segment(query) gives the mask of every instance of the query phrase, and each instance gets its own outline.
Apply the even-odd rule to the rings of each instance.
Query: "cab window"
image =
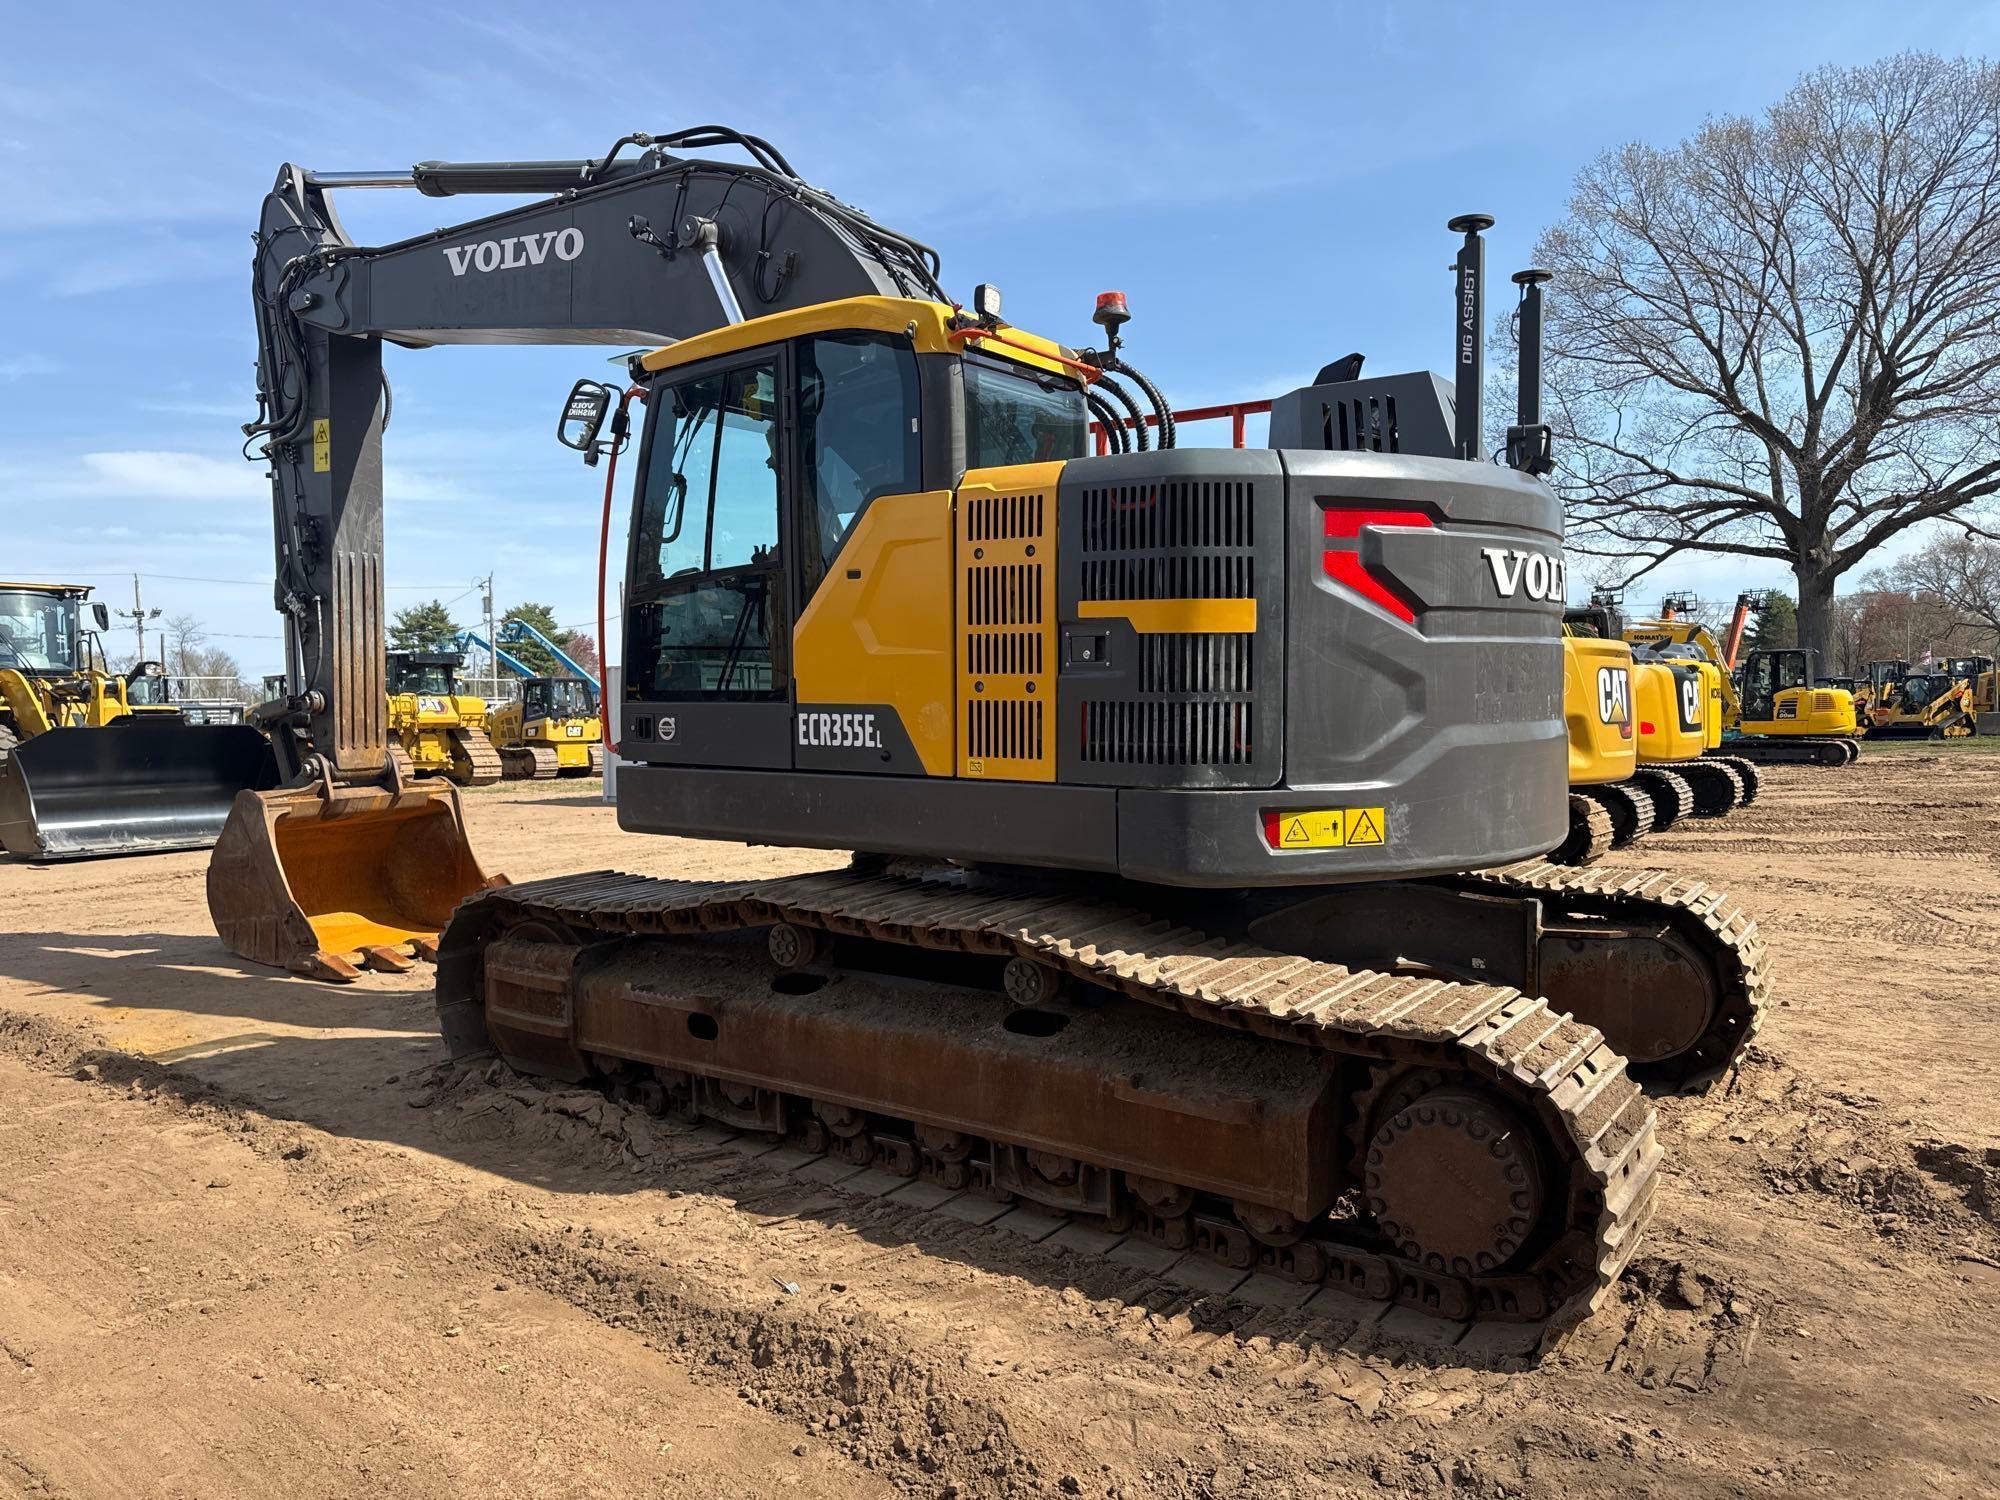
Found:
[[[921,488],[918,375],[915,357],[907,343],[880,335],[857,333],[815,337],[800,342],[798,362],[802,507],[812,526],[820,572],[828,569],[867,505],[879,496],[914,493]]]
[[[783,678],[774,657],[774,639],[782,653],[783,582],[779,554],[779,427],[777,363],[769,361],[704,376],[657,390],[650,403],[653,426],[634,539],[631,639],[632,689],[642,697],[774,697]]]
[[[998,361],[990,362],[970,356],[963,360],[968,467],[975,468],[1085,457],[1088,420],[1083,394],[1075,382]]]

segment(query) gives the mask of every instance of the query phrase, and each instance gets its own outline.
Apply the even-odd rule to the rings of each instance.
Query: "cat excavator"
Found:
[[[441,164],[362,174],[282,168],[256,238],[261,417],[249,429],[271,464],[290,690],[260,710],[289,770],[282,790],[240,796],[209,870],[209,905],[224,943],[247,958],[336,979],[436,952],[439,1023],[455,1058],[487,1058],[932,1183],[1024,1201],[1166,1244],[1454,1317],[1565,1323],[1589,1310],[1631,1255],[1651,1209],[1661,1151],[1642,1076],[1672,1087],[1712,1079],[1752,1035],[1769,983],[1755,922],[1721,890],[1661,873],[1572,871],[1541,860],[1568,824],[1561,667],[1561,517],[1539,405],[1539,285],[1524,282],[1522,402],[1503,466],[1482,454],[1483,215],[1453,220],[1457,381],[1339,369],[1277,401],[1267,450],[1179,448],[1168,404],[1125,356],[1123,294],[1097,298],[1098,348],[1076,349],[1009,324],[991,284],[953,301],[934,251],[808,183],[759,136],[709,127],[626,138],[592,161]],[[619,696],[602,698],[621,754],[619,824],[641,833],[856,851],[848,869],[754,881],[671,880],[601,871],[509,885],[474,858],[452,790],[404,781],[386,751],[381,606],[383,343],[645,343],[616,386],[580,380],[563,405],[558,436],[605,472],[598,568],[603,599],[621,455],[632,473]],[[361,187],[541,195],[538,200],[380,248],[348,241],[330,197]],[[1086,456],[1094,416],[1116,451]]]

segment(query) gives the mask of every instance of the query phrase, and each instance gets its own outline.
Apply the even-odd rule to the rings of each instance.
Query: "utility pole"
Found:
[[[498,672],[497,649],[497,637],[495,632],[493,575],[490,571],[484,581],[483,607],[486,630],[485,638],[488,644],[488,690],[483,696],[489,701],[497,700]]]
[[[160,607],[146,610],[142,601],[139,576],[136,572],[133,576],[134,606],[129,610],[117,610],[112,613],[131,619],[134,625],[137,641],[137,661],[146,660],[145,649],[145,620],[159,618],[162,613]]]

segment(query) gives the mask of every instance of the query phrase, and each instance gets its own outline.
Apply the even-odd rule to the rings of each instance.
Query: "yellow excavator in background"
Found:
[[[1564,841],[1548,856],[1558,864],[1588,864],[1610,848],[1626,846],[1653,828],[1656,814],[1650,790],[1634,782],[1638,745],[1632,697],[1632,651],[1622,640],[1577,632],[1565,618],[1563,646],[1564,685],[1563,708],[1568,743],[1569,829]]]
[[[206,847],[215,842],[236,792],[275,786],[277,771],[266,738],[248,725],[192,725],[168,698],[162,664],[145,660],[123,675],[109,670],[99,635],[82,624],[87,603],[99,632],[110,623],[105,605],[89,603],[86,585],[0,582],[0,845],[15,856],[43,860]]]
[[[1077,350],[1006,323],[991,284],[955,302],[931,250],[809,184],[761,137],[709,127],[625,138],[599,161],[424,164],[400,174],[280,171],[258,234],[259,448],[271,466],[291,692],[266,712],[288,771],[284,790],[240,799],[209,869],[209,905],[225,944],[250,959],[332,974],[436,938],[438,1021],[455,1058],[486,1056],[946,1187],[977,1187],[1242,1266],[1461,1318],[1568,1323],[1616,1281],[1651,1210],[1659,1147],[1638,1073],[1677,1086],[1713,1078],[1752,1036],[1768,983],[1755,923],[1720,890],[1654,871],[1609,882],[1540,859],[1567,831],[1561,520],[1539,390],[1540,271],[1521,272],[1520,406],[1503,465],[1488,461],[1481,407],[1485,215],[1464,215],[1451,295],[1457,387],[1422,372],[1363,379],[1352,355],[1274,403],[1267,449],[1183,449],[1170,405],[1123,354],[1124,294],[1099,295],[1103,348]],[[606,470],[600,556],[609,556],[618,454],[633,450],[615,717],[620,826],[639,833],[856,851],[847,867],[787,879],[717,882],[598,873],[490,884],[471,855],[455,800],[402,782],[382,732],[382,340],[648,344],[615,388],[585,379],[565,399],[558,437]],[[359,185],[543,197],[379,249],[346,241],[326,194]],[[722,144],[748,162],[674,154]],[[1089,456],[1093,418],[1113,451]]]
[[[1735,767],[1788,762],[1840,767],[1854,761],[1860,750],[1853,695],[1842,690],[1816,687],[1817,654],[1800,648],[1752,650],[1742,664],[1740,689],[1734,674],[1747,616],[1761,605],[1761,595],[1739,595],[1725,649],[1699,620],[1681,617],[1627,622],[1624,637],[1636,650],[1654,659],[1711,665],[1717,672],[1712,686],[1719,696],[1722,744],[1706,754]],[[1755,783],[1751,780],[1745,790],[1754,797]]]
[[[1716,817],[1755,799],[1758,786],[1753,764],[1707,754],[1721,744],[1720,671],[1711,664],[1661,658],[1625,642],[1625,621],[1614,594],[1598,593],[1589,605],[1565,611],[1566,650],[1580,639],[1624,643],[1631,654],[1629,670],[1634,756],[1631,784],[1646,794],[1653,808],[1652,830],[1665,831],[1685,816]],[[1578,714],[1571,709],[1573,774],[1576,768]]]
[[[485,786],[500,781],[503,774],[502,761],[486,731],[487,708],[483,697],[459,692],[456,674],[463,660],[458,652],[395,651],[387,653],[389,730],[415,776],[442,776],[461,786]]]

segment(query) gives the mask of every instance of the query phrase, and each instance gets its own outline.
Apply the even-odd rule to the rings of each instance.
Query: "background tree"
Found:
[[[1781,591],[1773,590],[1765,594],[1762,607],[1755,616],[1755,624],[1748,637],[1749,649],[1772,650],[1789,648],[1798,645],[1798,630],[1796,608],[1792,599]],[[1827,647],[1822,646],[1822,653],[1827,655]]]
[[[2000,655],[2000,546],[1985,538],[1951,533],[1935,539],[1923,549],[1899,562],[1889,575],[1897,587],[1914,595],[1932,600],[1950,608],[1973,637],[1983,639],[1975,654]]]
[[[518,620],[538,630],[568,652],[576,633],[563,630],[556,621],[551,607],[537,602],[528,601],[507,609],[502,622]],[[538,674],[548,676],[567,676],[569,672],[549,651],[531,638],[504,647],[509,653],[535,669]]]
[[[1825,650],[1837,580],[1913,525],[1967,514],[2000,487],[2000,71],[1985,62],[1909,53],[1867,67],[1810,73],[1760,119],[1719,118],[1668,151],[1635,143],[1601,157],[1579,175],[1566,219],[1543,235],[1536,260],[1556,273],[1547,326],[1549,409],[1578,551],[1624,558],[1629,579],[1686,550],[1781,561],[1795,575],[1800,642]]]
[[[460,627],[453,622],[446,606],[441,601],[433,600],[398,611],[389,625],[389,644],[391,650],[412,651],[443,651],[452,649]]]

